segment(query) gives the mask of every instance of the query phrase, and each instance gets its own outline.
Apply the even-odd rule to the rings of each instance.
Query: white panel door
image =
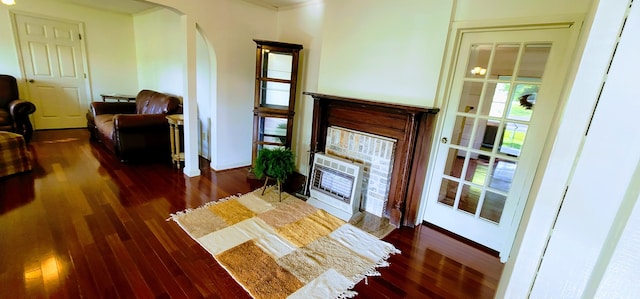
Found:
[[[519,204],[526,200],[549,128],[560,96],[560,66],[565,65],[562,60],[569,37],[569,28],[555,29],[464,33],[462,36],[443,127],[439,135],[441,142],[437,148],[435,170],[429,190],[424,220],[502,253],[511,244],[506,244],[511,227],[519,225],[520,218],[516,211]]]
[[[86,126],[85,114],[88,108],[88,99],[84,69],[84,59],[82,51],[78,24],[24,15],[16,15],[15,17],[21,56],[30,94],[30,98],[37,108],[34,114],[35,128],[40,129],[52,129],[81,127]]]

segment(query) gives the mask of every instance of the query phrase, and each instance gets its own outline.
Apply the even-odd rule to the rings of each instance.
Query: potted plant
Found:
[[[267,148],[262,148],[259,152],[254,165],[254,172],[257,178],[261,179],[265,176],[265,181],[262,192],[264,195],[269,178],[272,178],[276,180],[279,194],[279,200],[281,200],[282,184],[295,169],[295,155],[291,149],[285,148],[275,148],[271,149]]]

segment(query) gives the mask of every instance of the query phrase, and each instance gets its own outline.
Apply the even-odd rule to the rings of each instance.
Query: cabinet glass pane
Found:
[[[263,58],[263,69],[262,73],[264,77],[276,79],[291,80],[291,76],[293,56],[291,54],[283,53],[265,52]]]
[[[286,140],[287,126],[287,118],[263,117],[260,120],[259,142],[268,143],[273,143],[273,145],[281,145],[285,144]]]
[[[261,105],[271,105],[288,107],[289,103],[290,89],[290,83],[285,83],[263,81],[261,84]]]

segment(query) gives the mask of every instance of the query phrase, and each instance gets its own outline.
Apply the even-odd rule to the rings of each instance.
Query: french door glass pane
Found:
[[[458,112],[467,112],[474,113],[477,108],[479,104],[482,90],[483,83],[479,82],[464,82],[463,88],[459,103]]]
[[[493,117],[502,117],[507,103],[508,96],[510,89],[510,83],[487,83],[487,86],[484,98],[483,107],[481,111],[481,115],[487,115]]]
[[[495,144],[496,138],[498,134],[500,122],[496,121],[488,120],[485,125],[482,140],[482,148],[488,151],[492,150]]]
[[[487,174],[488,169],[489,161],[488,157],[483,155],[476,155],[476,158],[470,158],[467,167],[465,176],[465,180],[472,182],[478,185],[484,185]]]
[[[490,58],[492,49],[492,44],[479,44],[477,45],[472,45],[471,47],[469,59],[465,74],[469,78],[485,78]]]
[[[457,116],[454,130],[451,143],[453,144],[460,145],[464,147],[468,146],[471,136],[471,132],[473,128],[474,118],[463,116]]]
[[[458,182],[453,181],[448,179],[443,179],[442,182],[440,189],[438,200],[441,203],[449,206],[453,206],[455,199],[458,187]]]
[[[450,148],[447,160],[446,165],[445,173],[455,178],[460,178],[465,158],[463,154],[461,157],[458,150],[454,148]]]
[[[551,50],[551,44],[547,43],[542,44],[529,44],[525,46],[524,52],[521,59],[517,80],[522,80],[522,78],[534,78],[541,79],[544,73],[545,68],[547,60]]]
[[[534,108],[539,87],[539,85],[535,84],[516,84],[515,88],[509,107],[509,111],[507,115],[507,118],[515,120],[530,121]]]
[[[489,191],[486,191],[483,203],[480,214],[481,219],[482,218],[496,223],[500,223],[500,219],[506,200],[506,196]]]
[[[475,214],[482,191],[482,188],[477,187],[464,184],[462,190],[458,206],[458,209],[465,211],[472,214]]]
[[[496,158],[495,163],[491,172],[488,187],[507,193],[509,192],[514,176],[517,166],[517,162]]]
[[[520,123],[506,122],[500,145],[500,153],[506,154],[512,156],[520,156],[521,149],[524,143],[528,129],[528,125],[522,124]]]
[[[500,78],[504,76],[511,76],[513,75],[520,47],[518,44],[498,44],[495,49],[495,52],[489,78],[495,79]]]

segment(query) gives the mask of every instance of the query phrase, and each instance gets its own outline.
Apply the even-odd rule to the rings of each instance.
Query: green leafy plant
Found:
[[[266,175],[265,182],[265,186],[263,189],[263,194],[269,177],[276,179],[279,192],[281,191],[281,185],[295,169],[295,155],[291,149],[281,148],[270,149],[268,148],[263,148],[258,153],[253,170],[255,175],[260,179],[264,178]]]

